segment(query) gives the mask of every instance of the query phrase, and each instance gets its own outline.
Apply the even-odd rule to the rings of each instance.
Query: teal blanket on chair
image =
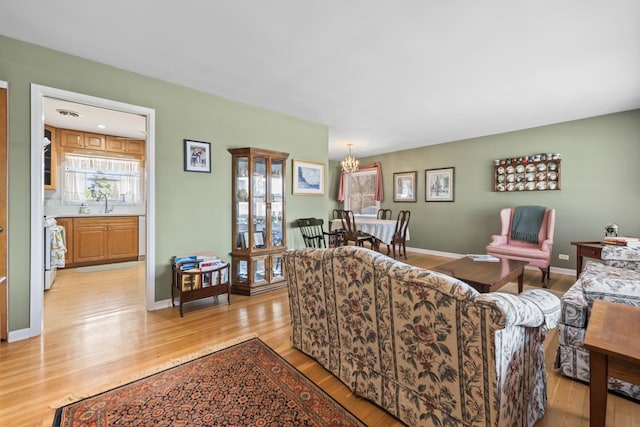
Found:
[[[539,243],[538,236],[544,215],[547,208],[543,206],[521,206],[515,208],[512,221],[511,234],[511,239],[532,243]]]

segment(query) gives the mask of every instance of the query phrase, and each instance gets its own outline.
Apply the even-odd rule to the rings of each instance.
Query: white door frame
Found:
[[[31,83],[31,234],[30,273],[30,318],[29,337],[41,335],[43,327],[44,261],[43,257],[44,243],[43,223],[44,215],[44,200],[42,138],[44,126],[43,107],[44,98],[48,97],[144,116],[147,122],[147,134],[145,150],[146,208],[146,310],[153,310],[155,303],[155,142],[155,110],[143,107],[39,85]]]

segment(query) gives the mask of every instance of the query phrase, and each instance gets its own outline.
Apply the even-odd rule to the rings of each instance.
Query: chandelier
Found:
[[[351,146],[354,144],[348,144],[349,150],[349,152],[347,156],[341,162],[343,172],[349,174],[358,170],[359,162],[351,153]]]

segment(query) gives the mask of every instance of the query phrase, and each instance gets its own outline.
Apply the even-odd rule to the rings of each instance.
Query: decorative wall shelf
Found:
[[[494,191],[499,192],[517,192],[540,191],[556,191],[561,189],[561,157],[558,153],[553,155],[538,155],[496,160],[494,167]]]

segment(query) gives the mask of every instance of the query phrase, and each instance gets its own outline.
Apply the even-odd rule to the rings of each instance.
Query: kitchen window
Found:
[[[64,172],[62,194],[62,202],[66,204],[77,205],[106,198],[111,204],[126,205],[139,205],[143,204],[142,169],[140,160],[134,159],[112,158],[73,154],[67,153],[64,159]]]

